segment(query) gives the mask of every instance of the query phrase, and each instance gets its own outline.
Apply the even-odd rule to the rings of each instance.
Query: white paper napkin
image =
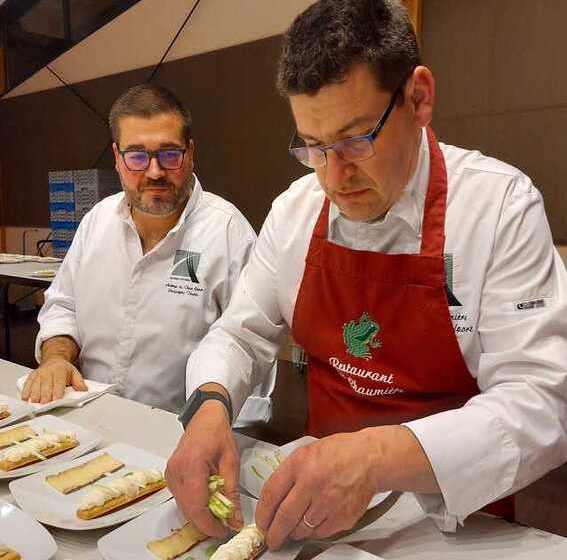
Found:
[[[44,404],[38,403],[29,403],[34,409],[35,413],[41,413],[59,407],[80,407],[106,393],[112,392],[116,385],[97,382],[92,380],[83,379],[88,389],[87,391],[77,391],[68,385],[65,390],[64,397]],[[21,394],[28,376],[27,374],[17,379],[17,387]]]

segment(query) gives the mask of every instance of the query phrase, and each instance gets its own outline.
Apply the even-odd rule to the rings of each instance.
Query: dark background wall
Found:
[[[531,177],[544,196],[547,211],[556,243],[567,243],[567,105],[567,0],[423,0],[423,50],[425,59],[436,74],[438,91],[434,126],[440,138],[446,142],[479,150],[519,167]]]
[[[438,91],[434,127],[442,141],[477,149],[517,166],[527,172],[542,191],[556,243],[567,243],[567,197],[563,196],[567,179],[567,62],[567,1],[561,0],[424,0],[422,42],[425,61],[436,72]],[[257,230],[261,224],[274,197],[305,171],[288,157],[286,147],[293,128],[286,101],[279,97],[273,85],[280,38],[274,37],[164,64],[155,80],[173,89],[192,109],[197,150],[197,171],[207,189],[226,197],[242,209]],[[5,226],[48,226],[47,170],[92,168],[110,139],[105,125],[65,87],[0,101],[0,152],[7,200]],[[105,117],[113,101],[125,88],[145,80],[152,71],[147,68],[81,83],[72,86]],[[101,166],[113,165],[108,149],[100,161]]]
[[[271,201],[295,178],[304,173],[303,169],[289,157],[287,147],[293,128],[286,100],[282,99],[275,90],[275,62],[279,53],[280,37],[273,37],[168,63],[160,68],[153,80],[172,89],[191,109],[196,147],[196,170],[206,189],[226,197],[240,208],[258,231],[268,211]],[[99,167],[113,167],[110,138],[105,119],[113,102],[126,88],[146,80],[153,69],[146,68],[72,85],[73,89],[95,109],[96,113],[90,109],[69,89],[63,87],[0,101],[0,151],[7,202],[6,210],[6,226],[48,226],[48,171],[58,169],[77,169],[93,167],[97,162]]]

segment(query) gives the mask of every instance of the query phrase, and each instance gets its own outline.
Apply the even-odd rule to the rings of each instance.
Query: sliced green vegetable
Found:
[[[262,480],[265,480],[265,478],[257,469],[254,465],[251,465],[250,467],[252,471],[256,476]]]
[[[230,499],[229,499],[220,492],[224,486],[225,482],[221,476],[217,475],[211,475],[209,478],[209,493],[210,491],[208,506],[213,515],[223,521],[228,519],[231,515],[234,506]]]
[[[211,544],[206,548],[205,553],[206,557],[209,558],[214,554],[220,545],[215,544]]]

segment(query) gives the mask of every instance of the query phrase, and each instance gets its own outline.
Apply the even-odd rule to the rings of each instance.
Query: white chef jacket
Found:
[[[567,460],[567,272],[553,244],[541,196],[527,176],[511,166],[476,152],[441,144],[448,175],[445,255],[447,284],[457,301],[450,311],[456,336],[467,365],[482,392],[460,409],[447,411],[407,423],[428,456],[443,496],[417,496],[443,530],[454,530],[457,522],[489,503],[514,492]],[[273,357],[286,327],[291,325],[309,243],[325,195],[313,173],[298,180],[274,201],[252,255],[241,276],[229,308],[188,361],[188,391],[206,381],[214,381],[227,387],[236,406],[243,402],[249,385],[259,381]],[[420,249],[422,217],[429,176],[429,149],[424,131],[416,171],[397,202],[381,222],[365,223],[349,221],[331,204],[328,240],[352,249],[389,253],[418,253]]]
[[[80,370],[86,378],[118,385],[118,393],[124,397],[176,412],[183,406],[186,395],[186,364],[188,357],[227,305],[238,277],[251,252],[256,236],[248,222],[235,206],[218,196],[204,191],[196,177],[193,192],[177,223],[157,245],[145,255],[125,195],[120,193],[101,200],[81,221],[71,247],[45,297],[45,303],[38,317],[40,328],[36,343],[36,358],[40,358],[40,346],[44,340],[60,335],[70,335],[80,347]],[[269,418],[271,393],[275,379],[273,371],[242,412],[242,418],[265,420]]]

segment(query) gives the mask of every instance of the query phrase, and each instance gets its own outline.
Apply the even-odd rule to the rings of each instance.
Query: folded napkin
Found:
[[[29,403],[34,409],[36,413],[44,412],[59,407],[80,407],[104,394],[112,391],[117,386],[114,384],[106,384],[86,379],[84,381],[88,388],[88,391],[75,391],[71,386],[66,387],[64,397],[44,404],[38,403]],[[20,392],[22,391],[28,376],[27,374],[17,379],[17,386]]]

